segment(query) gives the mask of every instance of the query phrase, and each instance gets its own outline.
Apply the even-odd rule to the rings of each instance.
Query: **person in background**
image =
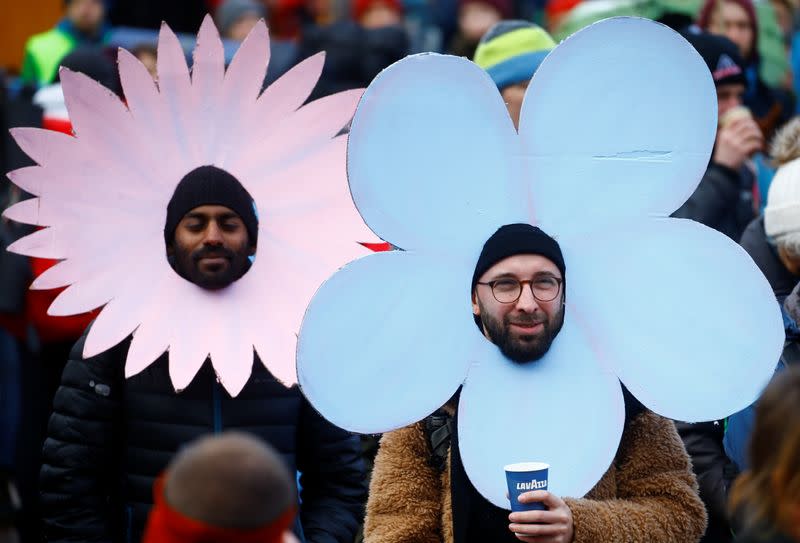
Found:
[[[399,26],[403,24],[403,11],[402,6],[398,0],[354,0],[352,5],[353,19],[364,28],[369,29],[381,28],[395,26]]]
[[[724,37],[706,33],[690,33],[683,35],[702,56],[710,71],[716,88],[718,121],[717,134],[711,160],[703,177],[694,193],[672,216],[691,219],[719,231],[737,242],[750,221],[756,217],[757,206],[754,200],[755,175],[750,158],[763,147],[764,143],[762,132],[747,109],[743,107],[743,96],[746,90],[745,67],[735,45]]]
[[[529,83],[536,70],[547,55],[555,46],[555,42],[545,30],[535,24],[517,20],[498,22],[482,37],[476,50],[474,62],[488,73],[497,86],[505,102],[515,127],[519,128],[519,117],[523,99]]]
[[[300,471],[299,513],[293,529],[313,543],[351,543],[361,518],[366,491],[359,439],[327,422],[310,406],[297,387],[286,388],[267,370],[254,351],[252,373],[242,392],[233,398],[222,387],[208,357],[188,386],[177,393],[170,380],[169,351],[138,374],[126,378],[124,369],[131,338],[93,357],[84,359],[85,334],[72,350],[55,397],[43,453],[40,485],[44,534],[49,542],[92,541],[140,541],[153,500],[152,484],[182,446],[196,438],[228,429],[244,430],[279,450],[291,472]],[[209,292],[226,288],[247,273],[257,249],[258,221],[251,196],[231,173],[207,164],[188,172],[179,183],[167,207],[164,228],[165,258],[180,277]]]
[[[344,20],[325,25],[309,25],[304,28],[303,35],[298,47],[297,62],[323,51],[327,52],[321,78],[311,95],[311,100],[349,89],[365,88],[381,71],[408,54],[410,45],[409,36],[401,22],[399,3],[395,0],[360,0],[353,4],[353,20]]]
[[[745,65],[746,83],[746,90],[743,96],[744,103],[752,112],[766,140],[770,141],[776,130],[790,119],[794,110],[794,101],[790,95],[768,87],[761,78],[759,71],[760,60],[758,48],[758,26],[756,12],[752,0],[706,0],[697,20],[698,26],[706,31],[729,38],[738,48]]]
[[[741,472],[750,468],[750,461],[747,451],[752,433],[755,417],[756,402],[743,410],[728,417],[724,441],[726,453],[737,466]],[[785,338],[784,347],[779,361],[775,369],[776,375],[790,367],[800,368],[800,282],[782,304],[782,311],[785,328]]]
[[[25,54],[20,76],[24,82],[36,85],[47,85],[55,80],[60,62],[66,55],[79,45],[101,45],[107,42],[109,27],[106,21],[106,7],[103,0],[66,0],[66,15],[52,30],[32,36],[25,45]]]
[[[263,4],[252,0],[225,0],[217,9],[215,15],[215,19],[222,38],[237,41],[243,41],[255,25],[259,20],[266,17],[266,10]]]
[[[511,19],[514,15],[512,0],[459,0],[456,32],[450,44],[449,51],[453,55],[473,58],[481,38],[497,23],[504,19]]]
[[[749,447],[751,467],[740,476],[734,484],[731,495],[731,509],[736,512],[743,511],[745,526],[735,543],[800,543],[800,368],[792,367],[783,372],[772,381],[760,399],[756,408],[754,428]]]
[[[255,541],[262,543],[283,543],[298,542],[290,530],[296,514],[296,493],[295,482],[277,451],[266,443],[245,433],[232,431],[213,436],[202,437],[187,445],[170,463],[165,471],[156,481],[153,490],[155,504],[148,518],[143,543],[244,543]]]
[[[778,301],[782,303],[800,279],[800,118],[795,118],[777,133],[771,146],[771,155],[778,168],[767,195],[767,201],[763,216],[752,221],[747,227],[741,239],[741,245],[747,251],[764,274],[772,287]]]

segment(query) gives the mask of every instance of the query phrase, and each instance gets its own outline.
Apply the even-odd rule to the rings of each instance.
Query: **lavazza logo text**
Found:
[[[529,482],[519,482],[515,485],[517,490],[529,490],[546,489],[548,485],[548,481],[546,480],[539,481],[533,480]]]

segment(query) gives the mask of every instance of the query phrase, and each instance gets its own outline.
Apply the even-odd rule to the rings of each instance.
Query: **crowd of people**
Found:
[[[127,380],[122,372],[126,342],[93,358],[82,358],[85,331],[97,314],[52,318],[46,310],[61,291],[28,291],[31,282],[56,262],[11,254],[5,247],[33,230],[3,218],[0,228],[0,541],[36,541],[43,532],[48,541],[352,541],[363,536],[366,541],[607,541],[800,542],[800,180],[800,127],[793,73],[768,83],[761,69],[759,9],[749,0],[706,0],[693,17],[669,12],[662,20],[684,36],[706,63],[716,88],[718,123],[713,154],[697,190],[673,216],[698,221],[739,242],[767,278],[785,318],[786,342],[772,382],[759,402],[727,419],[695,424],[668,421],[650,413],[626,391],[625,434],[613,466],[587,499],[573,500],[535,491],[526,499],[544,502],[552,514],[506,514],[482,499],[463,473],[452,425],[457,396],[423,423],[384,436],[377,456],[375,438],[358,439],[323,419],[296,388],[286,389],[259,363],[242,394],[232,399],[221,387],[209,365],[179,394],[170,387],[166,354],[146,371]],[[517,127],[524,94],[538,66],[555,46],[560,25],[590,0],[212,0],[166,4],[130,1],[66,0],[63,20],[27,41],[21,73],[2,75],[0,121],[3,127],[38,126],[71,133],[58,73],[61,66],[85,73],[124,99],[115,64],[115,30],[138,27],[132,51],[157,81],[156,25],[165,18],[178,33],[195,34],[205,12],[211,12],[225,42],[241,42],[260,19],[267,19],[272,41],[285,45],[285,58],[269,69],[266,83],[318,51],[328,52],[323,74],[310,99],[365,86],[385,67],[413,52],[434,51],[469,57],[492,77]],[[237,180],[222,170],[205,166],[187,174],[170,202],[165,239],[176,272],[202,288],[215,289],[237,280],[247,269],[258,238],[251,198]],[[560,252],[543,233],[522,227],[502,230],[486,244],[473,283],[477,319],[490,324],[497,294],[496,269],[531,245],[548,262],[533,265],[560,286],[566,274]],[[787,65],[794,59],[800,9],[792,0],[771,0],[768,13],[781,31]],[[191,256],[207,245],[230,249],[233,263],[225,276],[214,276]],[[520,287],[513,307],[541,306],[557,335],[561,292],[543,304],[532,284],[530,292]],[[9,138],[0,149],[0,168],[4,173],[31,163]],[[5,178],[0,186],[0,210],[28,197]],[[376,461],[370,489],[367,466]]]

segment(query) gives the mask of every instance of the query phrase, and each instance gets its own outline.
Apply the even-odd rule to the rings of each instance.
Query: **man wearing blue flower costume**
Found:
[[[543,490],[528,492],[519,497],[522,503],[542,502],[549,510],[510,513],[493,505],[480,495],[467,477],[457,449],[457,435],[447,435],[447,430],[456,426],[445,422],[455,411],[457,399],[426,421],[385,435],[375,463],[365,526],[366,542],[442,541],[468,542],[535,541],[568,542],[639,541],[696,542],[705,530],[706,516],[691,465],[672,422],[646,411],[629,393],[625,394],[626,422],[621,444],[613,463],[599,483],[582,499],[564,499]],[[472,312],[484,335],[496,345],[507,358],[519,364],[533,364],[545,355],[563,325],[565,265],[559,243],[539,229],[525,223],[502,226],[485,244],[473,275]],[[437,455],[445,460],[437,467]]]
[[[384,433],[373,476],[365,530],[367,543],[509,541],[589,543],[612,541],[651,543],[698,542],[707,519],[686,452],[670,419],[698,422],[723,418],[753,402],[769,379],[783,343],[782,320],[768,284],[753,262],[732,239],[693,221],[669,217],[692,195],[707,166],[716,134],[717,95],[706,64],[687,40],[665,26],[639,19],[615,18],[592,25],[559,44],[542,62],[529,85],[515,126],[494,81],[478,66],[458,57],[413,55],[386,69],[367,89],[354,117],[347,150],[350,192],[362,217],[375,234],[402,250],[370,255],[349,263],[322,285],[307,309],[297,344],[298,381],[308,399],[329,421],[354,432]],[[520,500],[546,509],[510,513],[504,465],[529,462],[549,463],[548,487],[527,493]]]

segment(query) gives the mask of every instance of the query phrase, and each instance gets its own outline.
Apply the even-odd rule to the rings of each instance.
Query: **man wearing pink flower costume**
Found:
[[[365,525],[365,541],[378,543],[421,542],[465,543],[519,541],[548,543],[659,542],[697,542],[705,531],[706,515],[688,457],[672,422],[645,409],[623,386],[625,401],[625,427],[616,457],[605,475],[583,499],[563,498],[540,489],[522,494],[518,500],[523,503],[541,502],[547,509],[509,513],[483,498],[467,477],[458,448],[456,424],[450,422],[456,410],[458,395],[430,419],[384,435],[375,463]],[[485,336],[516,364],[534,364],[546,354],[564,322],[566,267],[559,243],[540,229],[524,223],[503,226],[485,243],[472,278],[472,307],[476,322]]]
[[[49,541],[139,541],[152,503],[152,484],[183,445],[204,435],[235,429],[251,434],[275,447],[292,473],[299,470],[301,485],[299,515],[293,531],[305,542],[351,542],[360,521],[365,491],[358,439],[325,421],[305,400],[296,387],[288,388],[276,380],[260,361],[254,358],[252,375],[239,396],[231,397],[216,378],[209,358],[189,385],[178,394],[170,383],[167,353],[142,372],[126,380],[123,370],[130,340],[96,356],[83,359],[85,336],[75,345],[58,389],[44,447],[41,486],[45,532]],[[258,222],[250,195],[233,175],[215,166],[202,166],[185,174],[168,205],[164,232],[169,262],[181,277],[205,289],[214,291],[228,287],[247,273],[257,246]]]

